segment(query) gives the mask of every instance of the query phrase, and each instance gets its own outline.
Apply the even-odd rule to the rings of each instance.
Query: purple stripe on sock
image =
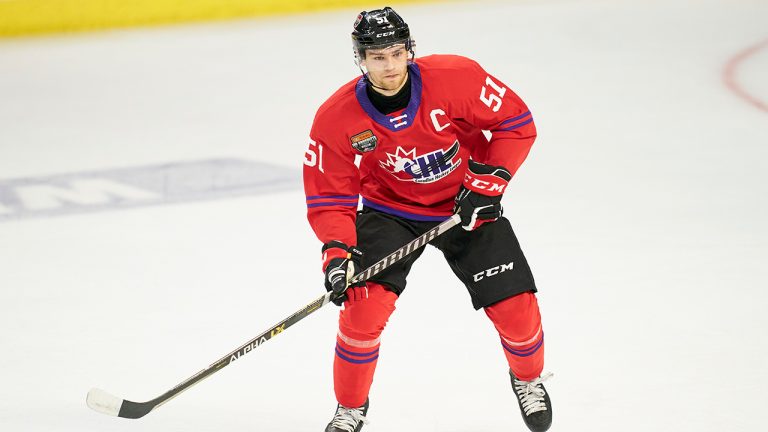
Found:
[[[336,348],[346,354],[354,356],[364,357],[371,356],[378,353],[379,352],[379,348],[373,351],[366,353],[357,353],[347,350],[342,347],[337,343]]]
[[[509,347],[502,340],[502,345],[505,350],[511,354],[517,356],[522,357],[526,357],[531,355],[538,351],[542,345],[544,340],[542,335],[542,338],[533,347],[521,350],[516,350]]]
[[[336,353],[336,355],[340,358],[348,362],[356,364],[363,364],[370,363],[378,359],[379,356],[377,355],[371,358],[367,359],[359,360],[348,357],[343,354],[337,348]]]

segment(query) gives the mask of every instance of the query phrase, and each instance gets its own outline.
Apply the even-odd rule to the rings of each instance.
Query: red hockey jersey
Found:
[[[475,62],[465,57],[449,55],[433,55],[417,59],[409,65],[411,100],[404,110],[385,115],[376,110],[367,95],[365,80],[361,77],[344,85],[320,107],[314,119],[304,163],[304,181],[309,222],[322,243],[338,240],[350,245],[356,244],[355,219],[360,197],[364,206],[413,220],[442,221],[451,215],[454,198],[464,177],[468,158],[487,164],[505,166],[513,175],[525,159],[537,134],[530,111],[515,93]],[[492,132],[490,140],[483,134],[483,130]]]

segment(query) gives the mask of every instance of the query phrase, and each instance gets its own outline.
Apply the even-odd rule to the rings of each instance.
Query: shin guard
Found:
[[[538,377],[543,370],[544,356],[544,338],[536,295],[531,292],[525,292],[508,298],[485,308],[486,313],[496,328],[500,336],[502,346],[510,368],[518,379],[529,381]]]
[[[368,291],[368,298],[358,301],[345,303],[345,309],[340,312],[339,325],[334,363],[334,388],[337,400],[343,407],[358,407],[363,405],[367,399],[372,382],[379,354],[380,336],[391,314],[394,310],[397,295],[378,284],[372,283],[367,283]]]

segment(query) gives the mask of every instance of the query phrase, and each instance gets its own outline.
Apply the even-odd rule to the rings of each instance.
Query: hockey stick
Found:
[[[87,394],[86,403],[91,409],[104,414],[126,418],[135,419],[140,418],[177,396],[184,391],[227,366],[244,355],[249,353],[259,346],[319,309],[330,301],[332,293],[328,292],[240,347],[158,397],[146,402],[135,402],[119,398],[99,389],[93,388]],[[457,215],[453,216],[435,227],[356,275],[350,280],[350,284],[356,282],[367,280],[428,243],[459,223],[461,218]]]

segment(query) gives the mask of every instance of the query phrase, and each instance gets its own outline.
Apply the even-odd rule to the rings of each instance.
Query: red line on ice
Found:
[[[767,103],[752,95],[741,86],[737,78],[737,70],[745,60],[754,55],[761,50],[768,47],[768,39],[743,50],[728,61],[723,71],[723,80],[725,84],[731,91],[757,108],[768,113],[768,103]]]

